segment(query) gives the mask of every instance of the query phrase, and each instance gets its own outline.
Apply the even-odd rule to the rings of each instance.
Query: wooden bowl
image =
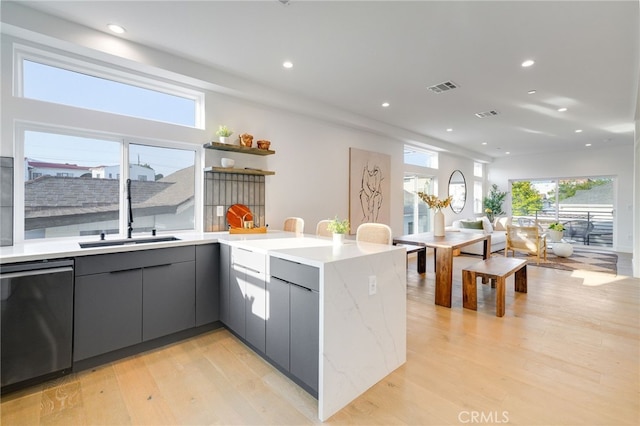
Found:
[[[268,150],[271,142],[267,140],[258,140],[257,143],[257,145],[259,149]]]

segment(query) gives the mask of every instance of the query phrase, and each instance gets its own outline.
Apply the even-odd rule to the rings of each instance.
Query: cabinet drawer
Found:
[[[182,247],[155,249],[127,252],[76,257],[75,264],[75,275],[78,276],[126,270],[166,264],[190,261],[195,261],[195,246],[180,246]]]
[[[236,265],[240,265],[254,272],[265,274],[266,270],[265,254],[260,253],[237,247],[232,247],[232,264]]]
[[[299,285],[315,291],[319,291],[319,270],[318,268],[302,264],[274,257],[270,257],[270,275],[285,281]]]

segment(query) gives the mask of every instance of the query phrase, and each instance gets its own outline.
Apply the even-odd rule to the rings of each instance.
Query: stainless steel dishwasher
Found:
[[[70,372],[72,365],[74,275],[72,259],[0,265],[1,321],[1,394]]]

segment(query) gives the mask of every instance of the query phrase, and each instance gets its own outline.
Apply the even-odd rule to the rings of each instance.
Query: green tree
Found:
[[[512,214],[524,215],[529,214],[542,209],[543,205],[542,199],[542,195],[533,187],[529,181],[521,181],[512,183]]]

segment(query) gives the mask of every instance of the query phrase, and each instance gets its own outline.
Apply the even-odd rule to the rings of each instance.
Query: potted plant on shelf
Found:
[[[348,219],[341,220],[336,216],[327,226],[328,230],[333,233],[333,237],[334,243],[340,244],[344,242],[345,234],[349,233],[350,225]]]
[[[557,222],[553,222],[555,223],[550,224],[548,228],[549,237],[552,242],[560,242],[562,239],[565,228],[562,223]]]
[[[216,135],[218,136],[220,143],[226,144],[228,143],[232,143],[228,139],[233,133],[233,131],[229,129],[226,125],[220,125],[217,131],[216,130]]]

